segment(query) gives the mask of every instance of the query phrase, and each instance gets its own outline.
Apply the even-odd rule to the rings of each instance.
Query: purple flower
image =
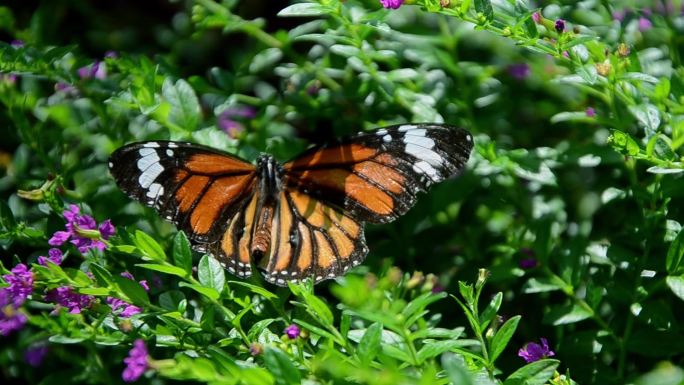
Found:
[[[127,271],[125,271],[120,274],[121,276],[131,280],[134,281],[135,281],[135,279],[133,275],[129,272]],[[149,291],[149,286],[146,280],[142,280],[138,282],[145,290],[145,291]]]
[[[381,3],[384,8],[398,9],[404,2],[404,0],[380,0]]]
[[[520,268],[525,269],[531,269],[536,267],[537,265],[537,260],[534,258],[523,258],[525,259],[521,259],[518,263]]]
[[[5,289],[15,307],[19,307],[24,303],[26,299],[33,291],[33,283],[34,279],[33,274],[24,263],[17,264],[12,270],[10,274],[3,275],[4,281],[10,285]]]
[[[565,31],[565,21],[562,19],[558,19],[557,21],[556,19],[554,26],[555,30],[559,33],[561,33]]]
[[[296,325],[294,324],[290,324],[284,331],[284,332],[287,336],[290,339],[294,339],[298,338],[301,332],[300,328]]]
[[[144,342],[141,338],[134,341],[134,347],[129,351],[129,355],[124,360],[126,367],[122,374],[122,379],[126,382],[133,382],[139,379],[148,368],[148,352]]]
[[[57,82],[59,83],[56,83],[54,88],[56,92],[61,93],[68,95],[77,95],[78,93],[77,89],[73,86],[67,83],[61,82]]]
[[[13,74],[1,74],[0,72],[0,82],[2,82],[10,86],[16,84],[17,78],[18,78],[17,75]]]
[[[81,294],[75,291],[70,286],[62,286],[48,292],[46,296],[46,300],[53,302],[60,306],[68,309],[70,314],[80,314],[82,310],[90,307],[95,300],[94,296]]]
[[[627,13],[627,10],[623,9],[621,9],[613,11],[612,15],[613,19],[621,22],[623,21]]]
[[[592,107],[587,107],[585,111],[587,117],[594,117],[596,116],[596,112],[594,108]]]
[[[253,119],[256,115],[255,110],[251,107],[238,106],[226,109],[218,116],[218,126],[232,138],[236,138],[245,128],[242,124],[235,120],[235,118],[246,119]]]
[[[508,72],[511,77],[518,80],[522,80],[528,76],[530,72],[530,69],[527,63],[516,63],[516,64],[512,64],[508,66]]]
[[[26,315],[19,311],[13,300],[12,296],[8,288],[0,288],[0,335],[5,336],[9,335],[12,331],[20,330],[26,324],[27,320]]]
[[[56,248],[51,248],[48,252],[48,257],[43,256],[39,256],[38,259],[38,263],[43,266],[47,266],[49,261],[57,265],[61,264],[63,258],[63,254],[61,250]]]
[[[142,309],[125,301],[114,297],[107,297],[106,300],[107,304],[109,304],[112,309],[112,311],[117,312],[119,316],[125,318],[129,318],[134,315],[141,313]]]
[[[39,343],[30,346],[24,353],[24,358],[27,363],[32,367],[36,367],[40,366],[46,356],[48,352],[48,346],[44,343]]]
[[[77,71],[78,75],[81,79],[86,79],[95,78],[100,80],[105,79],[107,74],[106,69],[106,64],[96,60],[93,64],[79,68]]]
[[[116,51],[112,50],[105,51],[104,58],[113,59],[118,58],[118,54]]]
[[[91,249],[105,250],[106,246],[103,240],[107,240],[114,234],[115,230],[110,220],[106,220],[100,224],[99,229],[96,222],[91,216],[85,215],[81,215],[79,207],[75,205],[70,205],[68,209],[63,212],[63,216],[67,220],[66,231],[59,231],[54,233],[52,238],[47,242],[53,246],[60,246],[71,238],[71,243],[75,245],[81,253],[85,253]]]
[[[544,358],[555,356],[554,352],[550,350],[547,340],[545,338],[541,338],[541,345],[531,342],[527,344],[519,350],[518,355],[524,359],[528,363],[534,362]]]
[[[648,18],[641,16],[638,20],[638,29],[642,32],[646,31],[652,28],[652,23]]]
[[[534,12],[531,17],[532,17],[533,21],[538,24],[541,22],[541,18],[542,18],[541,14],[538,12]]]
[[[23,41],[18,39],[15,39],[11,41],[10,45],[14,48],[20,48],[25,46],[23,45],[25,45]]]

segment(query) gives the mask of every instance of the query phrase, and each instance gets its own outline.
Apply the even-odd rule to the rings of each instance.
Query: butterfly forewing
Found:
[[[243,230],[240,226],[247,221],[244,212],[255,193],[256,173],[253,165],[238,158],[203,146],[174,142],[157,141],[130,144],[115,151],[110,158],[110,170],[120,188],[131,197],[158,210],[164,218],[173,222],[188,234],[195,249],[202,251],[214,250],[217,258],[243,275],[248,275],[249,263],[244,266],[238,266],[238,262],[244,263],[245,257],[240,255],[238,247],[229,255],[223,251],[222,245],[227,245],[225,234],[232,232],[233,236]]]
[[[377,223],[390,222],[406,212],[415,202],[416,194],[427,189],[432,184],[454,175],[462,169],[467,161],[473,144],[471,135],[467,131],[450,126],[430,124],[409,124],[388,127],[354,137],[340,143],[314,148],[284,166],[286,173],[285,183],[288,188],[298,190],[339,209],[358,221]]]

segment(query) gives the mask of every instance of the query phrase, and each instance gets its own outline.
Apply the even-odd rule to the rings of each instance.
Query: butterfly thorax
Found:
[[[282,189],[282,184],[281,177],[283,173],[282,166],[271,155],[263,154],[257,160],[257,172],[259,184],[258,188],[259,199],[257,213],[257,222],[254,228],[254,233],[251,248],[251,254],[255,257],[260,257],[267,254],[270,246],[272,222],[277,207],[278,197]]]

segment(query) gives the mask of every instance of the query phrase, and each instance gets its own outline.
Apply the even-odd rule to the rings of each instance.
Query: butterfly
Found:
[[[233,155],[206,146],[170,141],[151,141],[128,144],[116,150],[110,157],[109,169],[120,189],[132,198],[156,209],[160,215],[186,232],[195,250],[213,255],[229,272],[242,278],[250,277],[255,266],[266,280],[279,286],[312,277],[315,283],[338,276],[362,262],[368,252],[364,237],[364,223],[385,223],[395,220],[414,205],[418,193],[426,191],[430,186],[460,172],[465,166],[473,146],[473,138],[466,130],[442,124],[404,124],[386,127],[309,149],[290,161],[280,165],[270,154],[261,154],[254,164]]]

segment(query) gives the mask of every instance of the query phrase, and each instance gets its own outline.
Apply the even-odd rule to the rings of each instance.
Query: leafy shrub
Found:
[[[543,2],[471,0],[319,0],[276,6],[270,2],[191,0],[166,4],[151,14],[139,5],[116,6],[54,1],[0,8],[0,30],[8,43],[0,43],[0,115],[2,124],[0,230],[4,289],[0,290],[0,359],[4,378],[34,383],[180,380],[211,383],[526,384],[682,384],[684,337],[679,325],[684,289],[681,174],[683,134],[682,2]],[[369,259],[344,277],[314,287],[307,283],[277,289],[256,278],[235,281],[211,256],[192,253],[186,236],[119,192],[107,170],[107,155],[129,141],[160,139],[182,140],[214,146],[252,160],[265,150],[284,161],[313,143],[397,122],[449,122],[473,131],[477,145],[465,174],[434,187],[408,214],[393,224],[368,228]]]

